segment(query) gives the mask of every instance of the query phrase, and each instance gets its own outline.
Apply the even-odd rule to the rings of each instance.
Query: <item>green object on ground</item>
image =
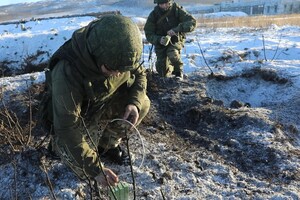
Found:
[[[117,199],[118,200],[129,200],[129,187],[128,183],[124,182],[119,182],[117,186],[111,188],[113,189],[108,191],[110,192],[108,192],[110,200],[115,200],[114,196],[115,194],[115,196]],[[113,194],[111,193],[114,193],[114,195]]]

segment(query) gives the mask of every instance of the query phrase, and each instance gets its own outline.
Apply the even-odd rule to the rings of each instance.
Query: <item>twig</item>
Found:
[[[279,41],[275,52],[271,60],[271,63],[275,58],[275,57],[277,54],[279,48],[280,42],[281,44],[281,39],[282,35],[280,35]]]
[[[197,43],[200,50],[202,56],[206,65],[209,69],[211,72],[212,77],[214,74],[207,61],[205,57],[201,47],[200,44],[200,43],[197,37],[196,36]]]
[[[45,166],[43,162],[42,164],[43,170],[46,176],[46,180],[45,180],[47,185],[48,185],[49,190],[50,188],[50,193],[53,199],[56,200],[56,198],[53,187],[51,183],[50,179]]]
[[[32,200],[32,197],[30,193],[28,193],[28,196],[29,200]]]
[[[0,136],[3,136],[7,141],[11,147],[12,149],[12,151],[17,151],[14,146],[12,142],[10,137],[6,136],[9,135],[7,132],[3,134],[1,133],[0,132]]]
[[[133,171],[132,159],[131,158],[129,147],[129,140],[127,132],[127,130],[125,130],[126,142],[128,155],[129,157],[130,166],[132,179],[133,190],[134,196],[134,200],[136,199],[136,186],[135,179]]]
[[[1,102],[3,106],[3,111],[0,112],[1,115],[6,118],[6,124],[7,128],[11,129],[12,132],[10,134],[6,135],[5,136],[10,144],[12,145],[12,149],[15,151],[16,149],[14,148],[12,140],[15,140],[20,143],[23,147],[25,146],[24,141],[25,141],[23,137],[23,130],[18,120],[18,118],[16,114],[14,113],[12,114],[8,109],[4,101],[2,100]]]
[[[30,89],[28,89],[29,95],[29,129],[28,138],[26,144],[28,146],[30,142],[32,133],[32,97]]]
[[[267,61],[266,54],[265,42],[264,35],[262,35],[263,49],[264,53],[264,57],[265,61]]]
[[[161,188],[160,189],[160,190],[163,200],[166,200],[165,196]]]
[[[87,180],[87,185],[89,186],[90,190],[90,200],[91,200],[95,199],[93,197],[93,191],[94,191],[93,187],[94,187],[97,189],[95,189],[96,193],[98,191],[97,188],[97,184],[94,184],[94,186],[92,184],[92,182],[90,178],[84,169],[84,166],[82,166],[82,171]],[[100,198],[100,193],[99,196]],[[95,182],[97,182],[96,180]]]
[[[153,46],[153,43],[149,49],[149,53],[148,62],[152,59],[152,52],[154,44]]]
[[[16,113],[13,113],[13,117],[10,114],[7,108],[6,109],[8,116],[15,127],[18,134],[17,136],[16,136],[18,140],[22,145],[23,146],[24,146],[24,142],[25,140],[23,136],[23,131],[24,133],[22,126],[20,124],[17,116]],[[15,120],[13,119],[14,116]]]
[[[99,188],[98,183],[96,180],[94,186],[97,194],[100,199],[101,195]]]
[[[91,179],[86,175],[88,174],[84,174],[87,176],[88,184],[90,188],[90,200],[93,200],[93,189]],[[84,169],[84,168],[83,167],[83,169]]]
[[[48,136],[49,138],[51,134],[50,134],[52,130],[52,126],[50,130],[50,131],[46,133],[46,136],[38,143],[37,144],[35,147],[36,150],[38,150],[42,148],[44,144],[44,142],[47,140]]]
[[[129,124],[132,127],[129,129],[125,129],[125,135],[126,139],[127,151],[129,158],[131,172],[133,189],[134,196],[134,200],[136,199],[136,184],[134,175],[133,168],[132,160],[129,147],[129,138],[127,132],[129,130],[131,130],[131,128],[135,129],[135,130],[138,134],[140,137],[142,144],[143,150],[143,154],[141,163],[139,167],[139,168],[143,165],[144,159],[144,154],[145,150],[144,148],[144,144],[142,140],[141,136],[139,132],[135,126],[134,124],[133,124],[129,121],[125,119],[117,118],[112,120],[111,119],[111,123],[115,121],[123,121]],[[119,176],[121,176],[120,174]]]
[[[153,49],[153,45],[151,45],[151,47],[149,49],[149,54],[148,61],[150,66],[150,70],[152,74],[154,71],[153,66],[152,53]]]
[[[14,167],[14,185],[15,199],[17,200],[18,199],[17,194],[17,167],[14,159],[12,162],[12,163]]]

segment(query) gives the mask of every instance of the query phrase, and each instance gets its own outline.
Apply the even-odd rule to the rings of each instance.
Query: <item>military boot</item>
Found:
[[[127,151],[123,150],[119,144],[117,147],[113,148],[107,150],[101,147],[98,147],[99,155],[109,160],[110,161],[119,165],[128,165],[129,163],[129,157],[127,153]]]
[[[180,81],[183,80],[183,73],[181,72],[176,72],[175,74],[175,78]]]
[[[131,132],[129,129],[131,128],[129,124],[122,121],[117,120],[108,123],[105,128],[99,142],[99,146],[98,148],[100,155],[107,158],[111,161],[118,164],[126,164],[128,157],[127,151],[123,150],[120,145],[123,139],[127,137],[125,136]]]

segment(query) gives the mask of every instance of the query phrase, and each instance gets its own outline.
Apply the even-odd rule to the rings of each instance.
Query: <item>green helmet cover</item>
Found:
[[[172,0],[154,0],[154,3],[160,4],[170,2]]]
[[[142,37],[138,27],[130,18],[119,15],[104,15],[92,25],[87,38],[90,53],[91,53],[98,66],[105,65],[112,70],[117,70],[121,72],[133,70],[137,67],[142,54]]]

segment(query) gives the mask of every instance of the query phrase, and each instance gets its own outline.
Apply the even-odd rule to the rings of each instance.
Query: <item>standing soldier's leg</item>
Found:
[[[158,73],[161,77],[166,77],[170,75],[172,71],[171,67],[169,62],[170,62],[167,56],[166,52],[167,48],[162,48],[164,49],[155,49],[157,58],[156,65],[156,69]]]
[[[174,67],[173,75],[174,74],[176,75],[174,76],[181,77],[182,79],[183,73],[183,63],[181,59],[181,51],[178,47],[174,46],[170,46],[167,51],[167,55],[170,60],[170,61]]]

